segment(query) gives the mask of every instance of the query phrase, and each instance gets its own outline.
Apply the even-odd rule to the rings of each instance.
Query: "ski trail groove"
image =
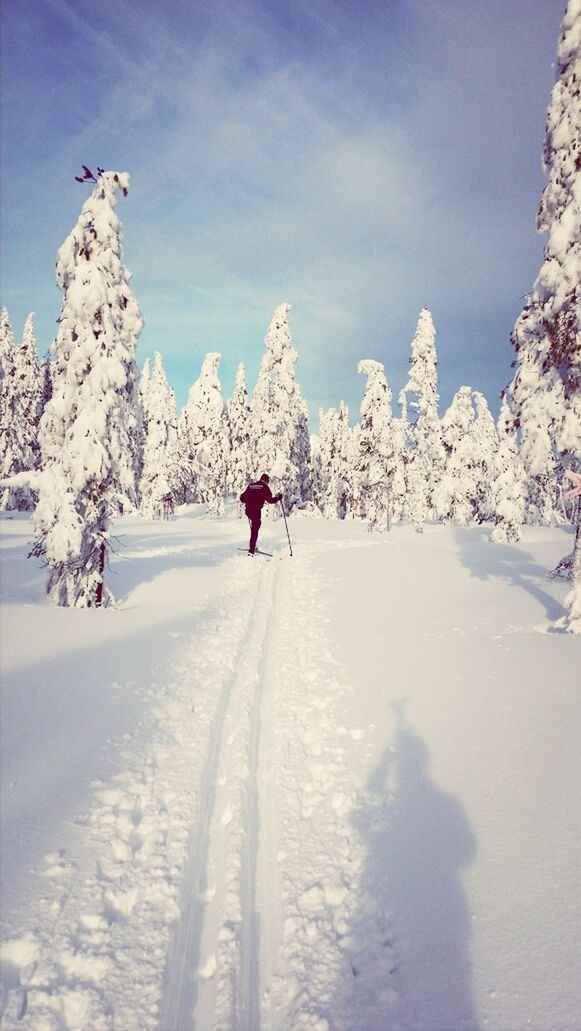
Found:
[[[268,663],[270,651],[271,630],[276,608],[277,579],[275,566],[267,610],[263,613],[256,679],[250,727],[248,756],[249,771],[245,842],[243,846],[241,888],[242,892],[241,977],[241,1017],[240,1026],[243,1031],[260,1031],[260,959],[262,926],[258,890],[258,858],[261,824],[261,799],[259,776],[262,728],[263,724],[263,696],[268,684]]]
[[[255,849],[259,826],[256,779],[260,730],[260,706],[277,565],[272,563],[262,572],[232,675],[224,683],[200,788],[201,809],[192,834],[189,862],[184,875],[180,924],[168,958],[161,1026],[168,1031],[184,1031],[188,1028],[258,1031],[259,1023],[258,988],[258,957],[259,923],[255,902]]]

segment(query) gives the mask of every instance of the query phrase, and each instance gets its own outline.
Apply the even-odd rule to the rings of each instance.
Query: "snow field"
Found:
[[[292,561],[281,522],[265,521],[259,543],[276,557],[251,559],[235,550],[246,540],[246,521],[206,518],[193,506],[165,525],[127,516],[114,527],[122,545],[112,571],[121,609],[105,613],[53,609],[43,599],[41,571],[24,562],[26,521],[20,517],[2,522],[3,764],[8,774],[3,809],[5,928],[2,950],[2,1027],[46,1031],[300,1030],[507,1031],[576,1031],[581,1004],[578,938],[581,837],[570,812],[581,789],[578,638],[550,631],[561,611],[566,586],[545,576],[571,542],[566,531],[538,528],[517,545],[491,545],[485,528],[395,526],[389,535],[368,533],[360,523],[291,518]],[[25,654],[13,634],[22,625],[29,641]]]
[[[84,829],[89,845],[87,864],[80,866],[58,853],[46,856],[38,875],[49,877],[48,889],[33,906],[22,936],[9,938],[2,947],[3,979],[7,968],[9,988],[2,1026],[24,1028],[114,1028],[160,1028],[160,999],[171,929],[181,915],[183,874],[207,807],[208,768],[212,755],[212,743],[248,621],[248,595],[255,591],[260,570],[232,558],[218,610],[209,612],[191,646],[175,669],[175,678],[152,691],[151,712],[140,727],[133,743],[120,753],[124,768],[109,782],[93,782],[91,803],[76,823]],[[179,966],[171,971],[172,986],[180,976]],[[187,882],[183,892],[199,887]],[[182,974],[187,982],[191,971]]]

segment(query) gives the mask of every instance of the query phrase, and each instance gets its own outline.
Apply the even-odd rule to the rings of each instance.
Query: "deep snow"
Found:
[[[121,607],[103,611],[54,609],[44,600],[44,572],[25,557],[31,532],[24,516],[4,515],[1,522],[3,1000],[3,1028],[140,1031],[203,1029],[384,1029],[577,1031],[581,1025],[581,831],[577,813],[581,787],[580,639],[550,629],[561,613],[566,584],[545,577],[572,542],[565,529],[529,529],[519,545],[490,544],[486,527],[394,527],[390,535],[370,535],[361,524],[292,518],[293,558],[289,559],[283,523],[265,521],[260,544],[276,558],[249,558],[235,549],[246,541],[246,521],[211,518],[194,505],[166,524],[126,516],[114,526],[119,542],[109,581]]]

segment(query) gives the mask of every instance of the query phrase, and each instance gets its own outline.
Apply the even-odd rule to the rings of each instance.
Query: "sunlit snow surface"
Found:
[[[581,787],[581,639],[551,631],[568,588],[545,576],[573,543],[564,529],[529,529],[518,545],[490,544],[486,527],[457,529],[429,524],[422,535],[397,524],[389,535],[370,535],[361,524],[290,518],[294,557],[289,557],[284,524],[265,520],[260,545],[276,557],[246,557],[247,521],[211,519],[193,506],[166,524],[126,516],[115,524],[117,543],[108,579],[120,608],[96,612],[50,608],[43,596],[44,571],[26,556],[30,524],[19,515],[2,517],[2,749],[3,1029],[178,1031],[213,1029],[351,1031],[485,1029],[578,1030],[581,1011],[581,833],[577,816]]]

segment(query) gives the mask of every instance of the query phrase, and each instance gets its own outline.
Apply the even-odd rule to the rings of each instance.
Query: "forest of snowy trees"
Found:
[[[522,526],[573,522],[577,527],[575,553],[562,567],[572,579],[567,628],[581,633],[581,547],[579,543],[579,498],[566,499],[568,473],[581,471],[581,176],[578,149],[580,137],[581,6],[579,0],[569,0],[558,48],[557,78],[549,107],[544,155],[547,183],[539,210],[539,230],[548,234],[543,265],[513,332],[515,377],[503,392],[499,418],[495,421],[481,392],[462,385],[445,413],[439,414],[436,330],[430,311],[421,310],[411,348],[408,379],[395,404],[384,366],[372,358],[361,359],[357,369],[366,379],[358,422],[353,426],[345,403],[319,413],[318,433],[310,433],[308,411],[295,376],[297,357],[289,326],[290,305],[281,303],[272,314],[257,382],[250,394],[241,363],[231,399],[224,399],[219,376],[220,354],[208,353],[180,414],[159,353],[138,372],[135,350],[143,322],[123,261],[117,199],[129,189],[128,174],[99,169],[96,178],[87,168],[81,181],[94,185],[76,224],[57,255],[57,283],[63,294],[57,334],[49,356],[39,362],[32,314],[26,321],[21,344],[17,344],[6,308],[0,315],[0,402],[2,509],[31,510],[35,537],[32,554],[44,558],[49,566],[49,595],[59,605],[99,606],[108,600],[104,580],[111,516],[136,509],[149,518],[165,518],[180,504],[203,503],[212,516],[222,516],[226,498],[236,499],[248,481],[267,471],[283,495],[287,510],[325,518],[366,520],[370,530],[388,531],[393,523],[406,520],[420,531],[428,519],[455,524],[490,523],[492,541],[518,541]]]

